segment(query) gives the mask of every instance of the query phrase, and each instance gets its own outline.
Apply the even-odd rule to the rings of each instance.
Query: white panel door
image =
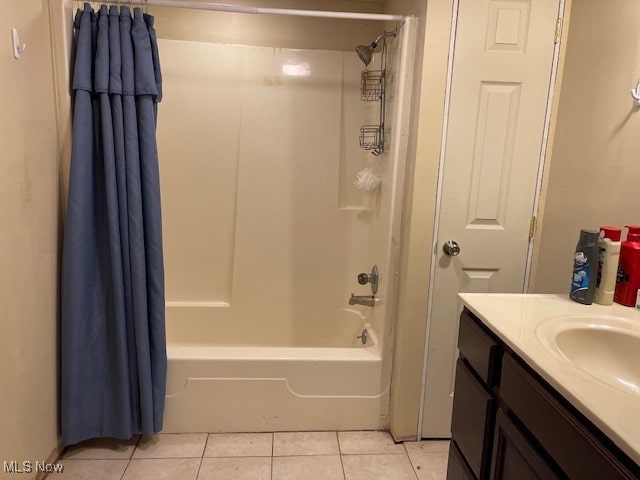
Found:
[[[456,36],[441,204],[428,352],[422,437],[449,437],[453,394],[459,307],[457,292],[523,292],[530,222],[535,194],[554,52],[556,22],[560,0],[460,0]],[[443,244],[450,239],[460,245],[460,255],[450,256],[443,252]]]

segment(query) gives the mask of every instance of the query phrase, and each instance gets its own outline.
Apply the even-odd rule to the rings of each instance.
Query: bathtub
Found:
[[[254,347],[203,346],[168,344],[168,379],[165,410],[164,433],[194,432],[251,432],[325,430],[370,430],[385,428],[388,402],[388,384],[384,384],[383,366],[376,336],[368,324],[369,338],[366,345],[358,347]]]

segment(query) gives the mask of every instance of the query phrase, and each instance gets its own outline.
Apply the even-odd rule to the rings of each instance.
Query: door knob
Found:
[[[447,241],[443,244],[443,249],[444,253],[450,256],[457,256],[460,252],[461,251],[460,247],[456,241],[451,240]]]

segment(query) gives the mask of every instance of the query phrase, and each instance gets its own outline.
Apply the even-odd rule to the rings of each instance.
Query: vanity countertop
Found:
[[[562,328],[562,323],[594,323],[593,316],[600,316],[621,322],[628,322],[637,335],[640,331],[640,310],[615,304],[611,306],[591,305],[587,306],[572,301],[565,295],[517,294],[481,294],[465,293],[459,295],[464,305],[549,383],[599,428],[636,463],[640,464],[640,385],[626,382],[627,391],[612,386],[592,376],[568,361],[560,352],[549,350],[549,325]],[[629,369],[640,371],[640,364],[629,365]],[[630,357],[629,362],[634,363]]]

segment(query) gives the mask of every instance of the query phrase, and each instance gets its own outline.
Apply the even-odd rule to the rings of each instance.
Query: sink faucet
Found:
[[[349,305],[363,305],[373,307],[375,306],[375,299],[374,295],[366,295],[358,296],[351,294],[349,301]]]

